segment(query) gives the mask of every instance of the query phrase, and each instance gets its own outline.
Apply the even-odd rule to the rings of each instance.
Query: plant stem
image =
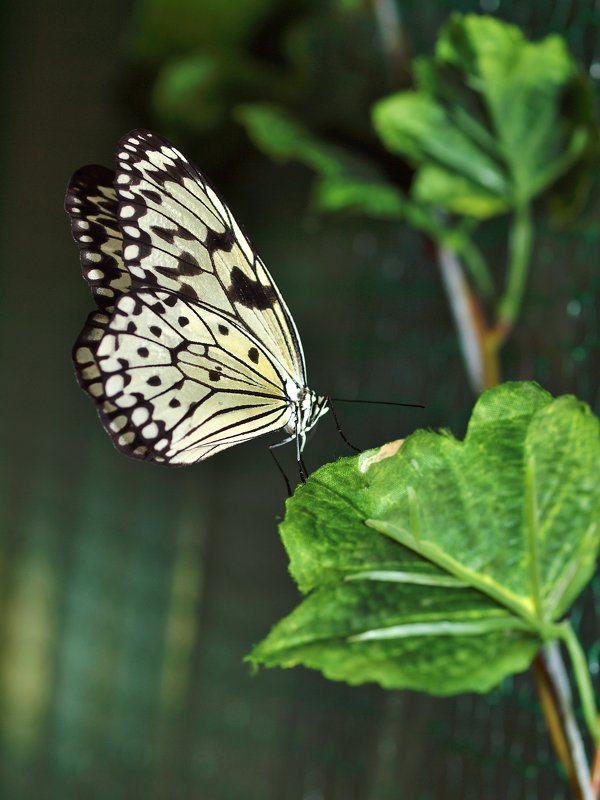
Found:
[[[499,349],[499,341],[494,329],[490,330],[485,320],[483,310],[478,299],[471,289],[463,271],[456,252],[448,246],[437,247],[437,259],[459,336],[459,340],[469,380],[473,391],[478,394],[484,389],[493,387],[500,382],[500,371],[498,355]]]
[[[482,389],[484,384],[483,361],[481,350],[481,337],[478,329],[479,323],[469,287],[455,252],[447,247],[443,246],[437,248],[437,258],[443,282],[446,290],[458,333],[460,345],[470,383],[473,390],[478,394]]]
[[[591,781],[593,797],[596,798],[600,798],[600,746],[597,746],[595,750],[592,767]]]
[[[533,230],[530,209],[527,203],[516,207],[510,235],[508,275],[505,291],[499,302],[498,311],[498,321],[502,331],[506,331],[503,336],[503,340],[514,324],[520,311],[530,263],[533,239]]]
[[[580,699],[582,706],[583,716],[589,732],[596,746],[600,746],[600,724],[598,718],[598,713],[586,658],[583,650],[568,620],[559,626],[561,637],[569,654]]]
[[[552,697],[552,710],[545,704],[544,709],[548,720],[548,711],[552,715],[560,713],[559,726],[549,727],[557,754],[565,767],[576,798],[583,800],[594,800],[585,748],[576,722],[568,676],[562,659],[558,642],[554,641],[545,646],[537,665],[538,686],[541,690],[546,683]],[[539,691],[543,701],[543,692]]]
[[[546,722],[549,735],[556,755],[562,764],[577,800],[581,800],[583,793],[581,789],[581,781],[578,777],[569,741],[567,740],[566,729],[560,710],[560,705],[557,693],[556,679],[550,672],[545,650],[541,650],[536,656],[533,663],[537,691]]]
[[[382,46],[388,70],[388,77],[391,87],[395,88],[402,83],[403,68],[408,58],[408,50],[400,20],[399,10],[393,0],[371,0]]]

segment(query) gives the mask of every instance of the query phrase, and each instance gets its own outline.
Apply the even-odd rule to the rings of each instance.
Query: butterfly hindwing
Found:
[[[284,377],[256,342],[222,316],[164,290],[129,292],[120,298],[96,353],[98,366],[103,376],[106,401],[111,407],[107,423],[116,445],[131,454],[176,464],[202,460],[215,452],[264,432],[280,429],[288,423],[290,411],[285,395]],[[146,452],[135,453],[137,447],[145,448]]]

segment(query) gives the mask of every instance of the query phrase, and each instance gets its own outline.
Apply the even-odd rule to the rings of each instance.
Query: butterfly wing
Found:
[[[65,208],[70,217],[72,234],[79,248],[83,276],[90,286],[96,302],[99,307],[110,311],[114,305],[115,297],[127,290],[131,284],[131,277],[124,264],[122,257],[123,242],[118,223],[118,197],[114,186],[115,172],[99,165],[90,165],[80,169],[71,178],[65,200]]]
[[[123,236],[123,259],[134,285],[161,287],[202,303],[232,317],[243,328],[251,331],[260,343],[300,386],[306,386],[306,372],[302,350],[296,326],[274,282],[226,206],[199,172],[178,150],[157,134],[137,129],[124,137],[120,144],[115,187],[120,201],[118,214]]]
[[[291,411],[285,397],[285,376],[247,333],[233,325],[222,315],[164,290],[141,290],[128,293],[120,298],[96,351],[96,361],[102,377],[105,396],[103,419],[117,446],[132,455],[161,462],[184,464],[202,460],[230,446],[263,433],[280,429],[288,423]]]
[[[83,272],[101,309],[91,313],[73,351],[79,383],[96,400],[101,419],[117,447],[131,456],[171,464],[193,463],[244,440],[289,426],[291,414],[290,392],[305,386],[304,362],[295,325],[271,278],[224,205],[191,164],[160,137],[146,132],[135,132],[124,138],[119,156],[121,166],[115,175],[99,167],[86,167],[75,174],[67,192],[66,206],[80,251]]]

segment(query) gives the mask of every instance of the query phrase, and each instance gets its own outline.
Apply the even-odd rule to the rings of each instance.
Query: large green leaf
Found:
[[[286,516],[279,529],[290,559],[290,570],[302,591],[310,595],[253,650],[250,660],[270,666],[303,664],[323,670],[326,675],[356,683],[372,679],[386,686],[415,688],[439,694],[470,690],[485,691],[512,672],[525,668],[542,642],[556,633],[553,623],[561,617],[593,573],[600,537],[600,441],[598,421],[586,405],[569,396],[554,399],[534,383],[506,384],[484,393],[475,406],[464,442],[445,432],[417,431],[406,440],[322,467],[289,499]]]
[[[572,100],[584,91],[575,64],[562,38],[553,35],[537,43],[529,42],[518,28],[487,16],[454,14],[439,36],[434,57],[415,61],[417,91],[400,93],[379,101],[373,109],[374,125],[387,148],[406,157],[419,169],[412,196],[419,201],[437,205],[452,212],[485,218],[530,201],[588,156],[597,138],[597,125],[588,103]]]

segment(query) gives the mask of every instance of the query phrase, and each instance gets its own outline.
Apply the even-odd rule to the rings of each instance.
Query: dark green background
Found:
[[[99,3],[66,1],[53,4],[7,4],[2,11],[3,69],[0,326],[0,526],[0,796],[4,798],[199,798],[203,800],[303,800],[567,797],[548,745],[531,676],[511,680],[487,697],[470,695],[442,701],[415,694],[333,684],[306,670],[251,673],[241,659],[297,601],[276,528],[286,493],[261,440],[229,451],[202,465],[175,471],[128,460],[114,450],[73,377],[69,350],[91,306],[61,203],[70,173],[85,162],[112,164],[116,141],[131,127],[156,124],[143,101],[149,88],[127,59],[131,4],[110,0]],[[339,408],[347,437],[365,447],[405,435],[418,426],[449,425],[460,435],[473,402],[437,269],[421,237],[404,227],[347,217],[319,220],[306,214],[310,177],[300,166],[276,167],[244,144],[229,164],[204,158],[200,141],[190,154],[219,187],[268,264],[294,313],[304,342],[312,388],[332,394],[426,402],[426,411],[368,406]],[[539,231],[534,270],[521,322],[506,355],[506,378],[535,378],[554,394],[573,392],[599,409],[598,352],[600,201],[595,194],[592,209],[570,232]],[[453,8],[497,11],[535,36],[562,30],[583,67],[600,76],[600,18],[592,3],[438,3],[403,3],[403,31],[413,51],[430,51],[440,24]],[[593,672],[598,672],[597,583],[576,608]],[[310,468],[348,452],[325,417],[305,453]],[[284,458],[293,473],[293,455]]]

